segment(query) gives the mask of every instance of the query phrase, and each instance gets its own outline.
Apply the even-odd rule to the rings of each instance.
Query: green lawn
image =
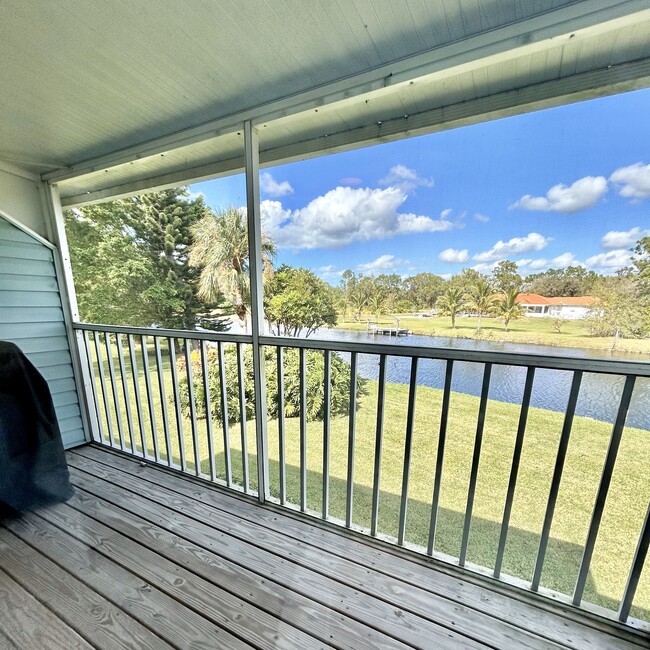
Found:
[[[650,432],[626,427],[618,457],[585,592],[587,601],[615,609],[621,597],[650,494]],[[577,416],[574,422],[542,579],[542,585],[570,595],[575,582],[612,425]],[[531,580],[563,416],[550,411],[531,409],[528,422],[503,569],[504,573]],[[491,400],[488,405],[467,561],[491,568],[494,564],[519,413],[517,406]],[[479,399],[453,392],[451,401],[436,544],[436,550],[454,556],[459,555]],[[420,387],[417,394],[407,521],[407,542],[421,546],[427,544],[442,391]],[[379,533],[396,536],[401,490],[408,386],[388,383],[386,393],[379,518]],[[369,381],[359,404],[355,455],[354,524],[369,528],[375,443],[377,382]],[[330,516],[344,519],[346,494],[348,417],[336,417],[331,422],[330,473]],[[308,508],[320,514],[322,499],[322,423],[311,422],[307,431]],[[296,505],[299,501],[299,421],[292,417],[286,420],[287,499]],[[164,356],[163,369],[173,462],[179,464],[179,437],[174,413],[171,375],[168,356]],[[269,421],[270,493],[279,498],[278,434],[276,421]],[[650,571],[646,566],[631,615],[650,621]],[[235,481],[241,483],[242,458],[239,423],[231,424],[229,444]],[[160,399],[153,355],[149,355],[159,447],[166,459]],[[224,444],[221,423],[214,421],[215,461],[218,477],[224,479]],[[210,474],[205,420],[198,420],[198,446],[202,473]],[[248,451],[252,490],[256,487],[256,452],[254,422],[248,422]],[[188,470],[194,472],[194,449],[189,418],[181,419]],[[136,448],[141,449],[130,366],[126,358],[126,374],[134,423]],[[130,442],[118,371],[120,407],[128,449]],[[150,452],[153,447],[150,423],[145,407],[145,440]],[[139,387],[144,401],[146,394],[141,359],[138,353]],[[108,411],[118,437],[112,401]]]
[[[411,314],[382,315],[378,323],[387,327],[394,327],[396,317],[400,322],[400,327],[411,330],[413,334],[444,337],[470,338],[491,341],[500,341],[517,343],[604,350],[615,349],[622,352],[628,352],[650,354],[650,339],[629,339],[623,338],[615,341],[613,337],[596,337],[591,335],[587,324],[581,320],[568,321],[562,326],[560,334],[553,329],[553,318],[523,318],[510,322],[508,331],[505,331],[502,321],[496,318],[481,318],[481,333],[476,332],[477,322],[476,317],[457,317],[455,330],[451,326],[451,317],[414,318]],[[366,331],[368,317],[371,322],[376,322],[376,315],[363,314],[359,323],[350,316],[340,318],[336,328],[359,331]]]

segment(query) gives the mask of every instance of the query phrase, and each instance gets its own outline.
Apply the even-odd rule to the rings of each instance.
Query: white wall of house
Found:
[[[22,171],[0,161],[0,210],[15,220],[46,239],[50,240],[50,230],[48,226],[41,188],[41,184],[37,177]]]
[[[548,316],[555,318],[562,318],[572,320],[582,319],[587,317],[591,309],[590,307],[573,305],[550,305]]]

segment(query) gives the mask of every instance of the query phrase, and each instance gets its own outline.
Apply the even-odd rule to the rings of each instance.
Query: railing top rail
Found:
[[[628,376],[650,377],[650,363],[639,361],[629,361],[613,359],[595,359],[544,355],[540,354],[525,354],[496,351],[467,350],[455,348],[426,347],[341,341],[315,340],[287,337],[276,337],[266,336],[260,338],[260,343],[264,345],[337,351],[342,352],[355,352],[363,354],[385,354],[390,356],[413,357],[440,360],[448,360],[516,366],[533,366],[539,368],[612,374]]]
[[[382,354],[403,357],[415,357],[424,359],[443,360],[541,368],[548,369],[610,374],[627,376],[650,377],[650,363],[641,361],[610,359],[599,359],[510,352],[469,350],[456,348],[428,347],[311,339],[288,337],[265,336],[260,338],[260,343],[267,346],[350,352],[374,355]],[[248,335],[172,329],[135,327],[80,323],[74,323],[73,327],[79,330],[164,337],[232,343],[252,343],[252,337]]]
[[[74,322],[73,328],[79,330],[113,333],[164,337],[170,337],[182,339],[202,340],[231,343],[252,343],[252,337],[247,335],[176,329],[150,328],[94,324]]]

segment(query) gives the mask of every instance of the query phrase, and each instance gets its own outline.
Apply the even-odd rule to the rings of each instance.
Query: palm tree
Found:
[[[465,296],[466,304],[467,308],[476,313],[478,317],[477,326],[477,332],[480,332],[481,326],[481,319],[482,315],[492,313],[494,306],[494,292],[486,280],[481,279],[476,282]]]
[[[508,330],[509,322],[523,316],[524,310],[521,305],[517,302],[517,298],[520,292],[518,288],[514,287],[506,290],[504,298],[495,303],[495,313],[502,318],[504,322],[504,327],[507,332]]]
[[[198,293],[200,297],[209,301],[217,301],[221,294],[233,305],[235,312],[245,329],[250,302],[248,235],[245,214],[237,208],[230,207],[216,212],[208,211],[192,228],[193,243],[190,248],[189,261],[192,266],[202,267],[199,280]],[[275,254],[275,245],[269,237],[262,232],[262,250],[263,276],[268,278],[272,272],[272,260]]]
[[[369,306],[372,311],[376,315],[377,323],[379,322],[379,317],[385,306],[386,300],[384,292],[378,289],[376,289],[371,295],[369,299]]]
[[[464,307],[464,302],[462,289],[458,287],[450,287],[446,292],[437,299],[436,304],[436,309],[443,315],[451,317],[452,326],[455,330],[455,324],[456,316],[461,313]]]

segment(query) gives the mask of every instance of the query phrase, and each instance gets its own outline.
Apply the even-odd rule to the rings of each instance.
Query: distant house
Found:
[[[570,320],[575,320],[585,318],[598,302],[598,299],[592,296],[560,297],[547,297],[536,294],[524,293],[520,293],[517,297],[517,303],[524,308],[526,316],[535,317],[563,318]]]

